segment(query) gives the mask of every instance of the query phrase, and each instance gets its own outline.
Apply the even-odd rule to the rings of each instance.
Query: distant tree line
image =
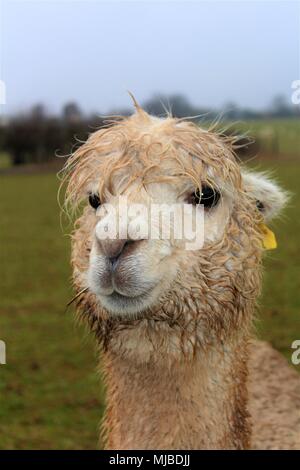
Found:
[[[43,105],[36,105],[28,113],[16,115],[5,121],[0,121],[0,156],[4,151],[10,155],[13,166],[28,163],[42,163],[53,161],[56,155],[69,155],[75,145],[79,146],[81,141],[85,141],[91,132],[102,127],[104,123],[104,119],[95,114],[87,116],[80,109],[76,103],[69,103],[64,106],[60,115],[54,116],[47,113]],[[242,109],[231,103],[225,106],[223,112],[210,109],[195,107],[189,102],[185,96],[179,94],[167,97],[160,95],[155,96],[142,105],[151,114],[161,116],[168,112],[177,117],[185,117],[200,116],[203,121],[211,121],[219,117],[227,121],[270,118],[299,117],[299,110],[294,106],[290,106],[283,97],[279,96],[275,98],[269,110],[262,112],[258,112],[246,109]],[[129,115],[132,111],[128,109],[116,110],[108,114]],[[241,153],[249,151],[245,149]]]
[[[78,106],[74,103],[69,103],[64,107],[60,116],[52,116],[47,114],[43,105],[35,105],[28,113],[18,115],[13,117],[6,122],[2,122],[0,129],[0,152],[7,152],[11,157],[13,165],[18,165],[26,163],[43,163],[53,160],[56,155],[66,155],[72,152],[72,145],[80,145],[80,141],[85,141],[89,133],[103,125],[103,121],[97,116],[84,116],[81,112]]]
[[[298,107],[288,102],[284,95],[276,95],[268,109],[261,111],[245,108],[241,108],[231,101],[223,106],[222,110],[215,110],[210,108],[198,107],[193,106],[184,95],[178,94],[167,97],[161,95],[157,95],[144,103],[143,107],[152,114],[157,115],[162,115],[166,113],[166,110],[171,112],[173,116],[179,117],[194,116],[200,115],[204,119],[209,121],[220,117],[227,121],[237,120],[262,119],[282,118],[293,117],[300,117],[299,106]]]

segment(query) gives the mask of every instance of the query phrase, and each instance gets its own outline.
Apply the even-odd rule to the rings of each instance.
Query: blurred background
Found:
[[[1,272],[0,295],[0,340],[6,341],[7,365],[0,365],[0,449],[92,449],[98,447],[98,424],[104,409],[104,392],[101,380],[95,373],[97,361],[92,338],[74,322],[72,308],[65,309],[71,297],[69,257],[70,251],[69,235],[71,228],[67,223],[60,225],[60,211],[57,201],[58,179],[56,175],[72,150],[94,130],[102,126],[105,114],[131,114],[132,104],[126,90],[132,91],[139,102],[151,113],[164,116],[166,108],[178,117],[199,115],[199,125],[207,125],[216,118],[229,127],[228,132],[242,133],[241,143],[249,144],[240,151],[240,158],[252,168],[271,170],[276,179],[294,195],[281,220],[272,225],[280,245],[277,250],[266,254],[264,286],[257,326],[258,336],[269,341],[290,360],[292,341],[300,338],[299,213],[300,149],[300,104],[293,102],[293,82],[300,79],[300,2],[278,1],[184,1],[153,2],[53,1],[16,1],[0,0],[0,7],[0,258]]]

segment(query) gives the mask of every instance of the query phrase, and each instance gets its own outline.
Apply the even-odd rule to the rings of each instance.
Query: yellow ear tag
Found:
[[[277,243],[275,235],[264,223],[262,223],[258,225],[263,235],[263,246],[266,250],[275,249],[277,248]]]

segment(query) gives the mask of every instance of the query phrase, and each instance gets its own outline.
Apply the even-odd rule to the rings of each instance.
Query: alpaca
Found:
[[[171,117],[159,118],[149,115],[135,102],[136,111],[131,117],[117,119],[108,126],[97,131],[70,157],[66,165],[66,202],[74,208],[86,201],[72,237],[72,266],[78,311],[95,334],[101,353],[101,364],[107,388],[107,403],[102,432],[108,449],[199,449],[300,448],[299,377],[270,346],[253,340],[253,319],[261,283],[261,260],[264,247],[264,223],[277,215],[287,200],[287,194],[264,175],[249,172],[242,168],[235,157],[235,140],[212,130],[203,129],[191,122]],[[124,227],[126,236],[106,239],[99,234],[107,221],[106,212],[99,214],[99,210],[109,202],[118,212],[118,200],[125,194],[130,205],[138,202],[149,208],[154,202],[188,204],[196,211],[203,209],[204,237],[202,248],[188,251],[183,240],[161,237],[157,239],[129,236],[128,224]]]

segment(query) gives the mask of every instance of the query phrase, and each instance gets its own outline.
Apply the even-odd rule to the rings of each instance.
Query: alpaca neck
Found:
[[[246,361],[246,340],[240,340],[235,346],[231,344],[218,348],[213,348],[208,352],[198,352],[193,359],[179,361],[167,365],[162,361],[150,360],[146,363],[131,360],[111,351],[105,352],[105,366],[107,374],[107,386],[108,404],[104,427],[107,433],[108,447],[114,449],[240,449],[247,448],[249,444],[249,428],[246,409],[246,378],[247,372]]]

